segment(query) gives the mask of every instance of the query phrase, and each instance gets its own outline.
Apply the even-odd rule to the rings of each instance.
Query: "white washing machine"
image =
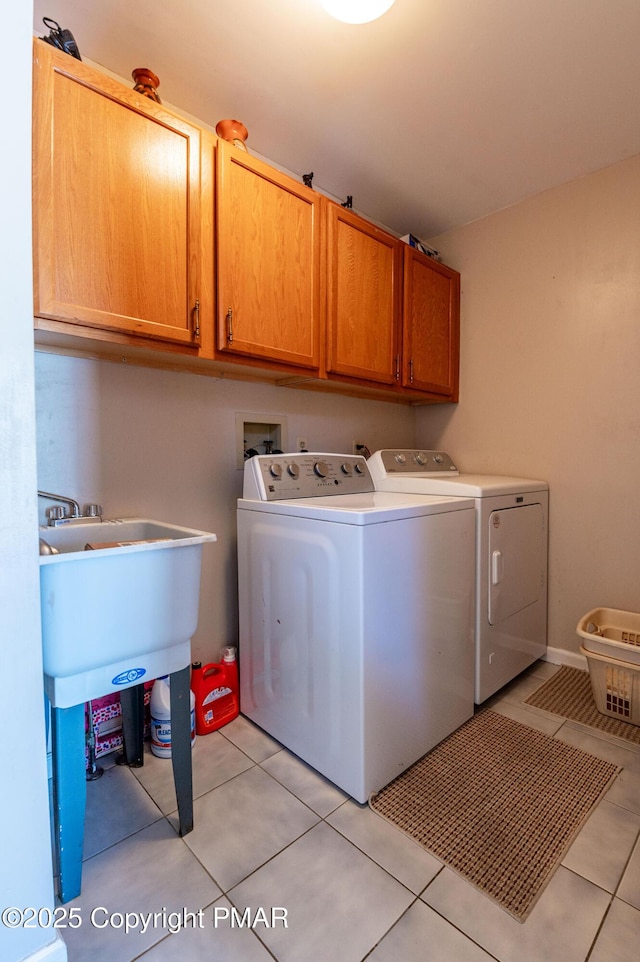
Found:
[[[364,457],[306,453],[254,457],[245,463],[243,498],[238,501],[239,655],[242,713],[355,799],[364,802],[473,715],[474,503],[472,499],[376,492]]]
[[[413,493],[473,498],[476,506],[476,599],[475,622],[476,656],[475,703],[482,703],[545,653],[547,642],[547,555],[548,533],[548,484],[543,481],[509,477],[461,474],[449,456],[441,451],[390,449],[375,452],[367,462],[378,491]]]

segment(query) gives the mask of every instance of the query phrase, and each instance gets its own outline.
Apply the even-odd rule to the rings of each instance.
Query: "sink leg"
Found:
[[[123,764],[133,767],[142,767],[144,763],[143,745],[144,727],[144,685],[140,684],[123,690],[120,694],[123,730]]]
[[[52,708],[51,729],[52,733],[53,799],[55,840],[54,844],[59,879],[58,892],[61,903],[66,903],[80,894],[81,887],[86,797],[85,758],[85,712],[84,703],[67,709]]]
[[[179,833],[182,837],[192,831],[193,827],[192,763],[191,752],[190,683],[190,668],[188,666],[181,670],[170,674],[171,747],[171,755],[179,818]]]

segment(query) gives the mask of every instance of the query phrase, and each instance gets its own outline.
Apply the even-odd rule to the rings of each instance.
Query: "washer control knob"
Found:
[[[433,459],[435,463],[439,464],[443,464],[444,460],[443,456],[439,453],[435,455]]]
[[[299,477],[300,470],[298,464],[292,463],[287,466],[287,472],[291,478],[296,479]]]
[[[362,464],[360,462],[356,462],[354,468],[356,474],[359,475],[363,475],[364,473],[364,468]]]
[[[427,457],[424,453],[420,452],[415,455],[415,462],[419,465],[424,466],[427,462]]]
[[[322,478],[326,478],[329,472],[329,468],[326,462],[322,461],[317,461],[319,462],[315,462],[313,470],[317,477]]]
[[[352,465],[347,462],[346,462],[341,465],[341,469],[342,473],[346,476],[351,476],[352,472]]]
[[[395,455],[395,461],[399,464],[405,464],[406,462],[406,457],[403,453],[399,453]]]
[[[282,468],[280,464],[276,463],[272,463],[269,468],[270,475],[275,479],[280,479],[282,474]]]

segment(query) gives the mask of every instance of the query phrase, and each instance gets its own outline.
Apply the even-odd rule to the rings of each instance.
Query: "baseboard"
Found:
[[[557,648],[547,647],[546,655],[542,659],[556,665],[565,665],[587,671],[588,667],[587,659],[579,653]]]
[[[66,945],[57,932],[55,940],[32,954],[24,958],[22,962],[67,962],[68,958],[67,949]]]

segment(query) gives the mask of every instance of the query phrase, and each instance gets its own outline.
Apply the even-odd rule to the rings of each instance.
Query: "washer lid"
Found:
[[[423,476],[417,473],[406,473],[401,475],[395,474],[376,480],[376,488],[380,491],[391,491],[446,496],[478,498],[547,490],[549,485],[545,481],[504,476],[480,475],[467,474],[441,477]]]
[[[462,510],[474,510],[474,500],[465,498],[376,491],[369,493],[338,495],[266,502],[248,499],[238,499],[238,510],[249,510],[258,512],[355,525],[373,524],[439,514]]]

